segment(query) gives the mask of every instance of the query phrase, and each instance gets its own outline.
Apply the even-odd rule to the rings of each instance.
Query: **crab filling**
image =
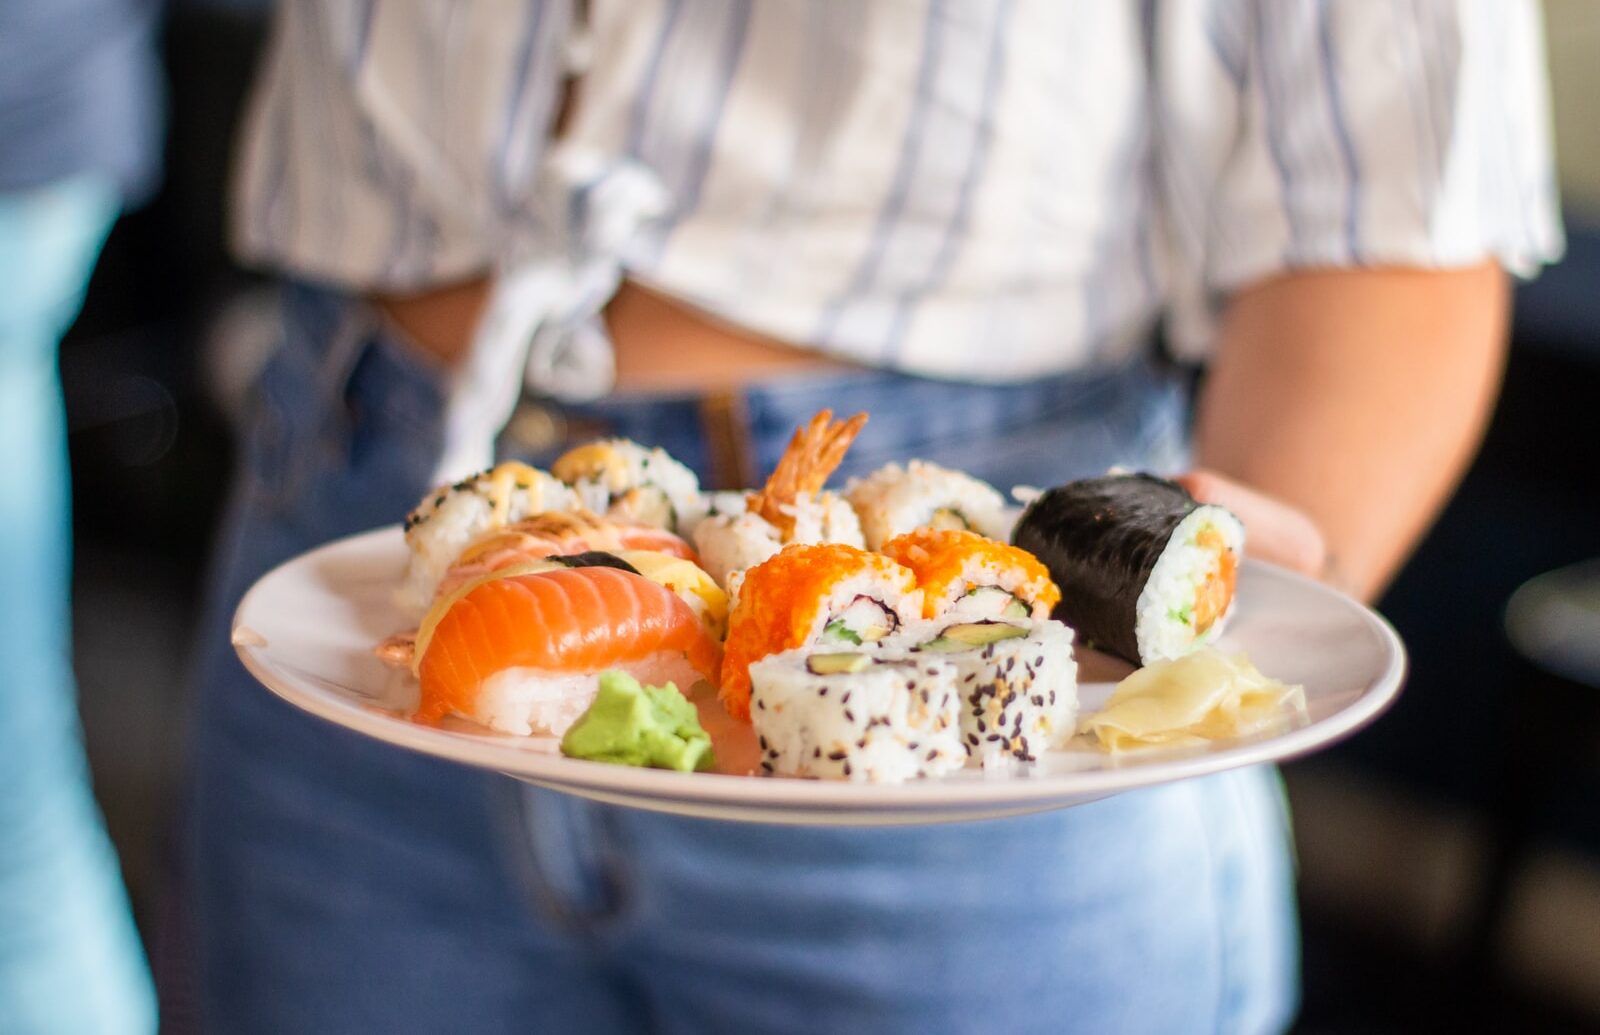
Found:
[[[997,586],[978,586],[968,590],[965,595],[968,613],[991,617],[1006,618],[1023,618],[1031,615],[1031,609],[1027,603],[1013,594]]]
[[[843,643],[857,646],[882,639],[898,626],[898,618],[892,610],[880,602],[864,595],[858,595],[849,604],[835,612],[825,626],[821,639],[823,643]]]

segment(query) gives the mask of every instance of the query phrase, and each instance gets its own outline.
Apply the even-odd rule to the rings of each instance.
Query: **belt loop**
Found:
[[[708,472],[714,490],[735,490],[755,487],[754,449],[751,437],[745,396],[738,390],[720,390],[708,393],[699,400],[699,414],[703,434],[707,447]]]

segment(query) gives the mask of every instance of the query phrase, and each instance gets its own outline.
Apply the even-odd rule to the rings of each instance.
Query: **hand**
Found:
[[[1223,506],[1236,515],[1247,528],[1247,554],[1329,582],[1329,554],[1323,534],[1314,521],[1303,512],[1284,502],[1256,491],[1207,469],[1196,469],[1174,478],[1200,502]]]

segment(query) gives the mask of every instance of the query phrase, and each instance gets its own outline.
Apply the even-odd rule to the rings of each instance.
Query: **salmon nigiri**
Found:
[[[715,680],[720,651],[692,609],[672,591],[640,575],[610,567],[580,567],[527,573],[514,568],[482,577],[438,601],[418,631],[413,662],[422,687],[416,718],[430,723],[452,714],[513,734],[561,733],[591,704],[601,670],[620,669],[656,686],[669,679],[685,689],[701,678]]]

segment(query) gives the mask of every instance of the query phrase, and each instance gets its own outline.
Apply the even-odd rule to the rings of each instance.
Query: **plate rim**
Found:
[[[777,813],[796,811],[885,812],[924,811],[930,813],[988,805],[1000,808],[1031,803],[1095,798],[1265,763],[1288,761],[1332,745],[1371,723],[1394,703],[1407,677],[1410,663],[1402,640],[1388,620],[1370,607],[1314,579],[1253,557],[1244,564],[1354,608],[1385,651],[1385,668],[1353,701],[1331,715],[1288,731],[1249,738],[1217,750],[1196,750],[1158,763],[1041,774],[1011,774],[957,781],[931,780],[892,785],[830,780],[780,779],[717,773],[690,773],[608,764],[519,748],[514,740],[425,726],[328,691],[308,692],[283,677],[256,652],[271,645],[254,643],[242,619],[269,582],[289,568],[310,563],[317,555],[348,549],[353,542],[401,535],[399,525],[389,525],[338,538],[283,561],[256,579],[241,598],[230,621],[230,639],[243,666],[258,683],[289,704],[324,721],[395,746],[476,768],[496,771],[545,786],[572,787],[681,806],[758,807]]]

